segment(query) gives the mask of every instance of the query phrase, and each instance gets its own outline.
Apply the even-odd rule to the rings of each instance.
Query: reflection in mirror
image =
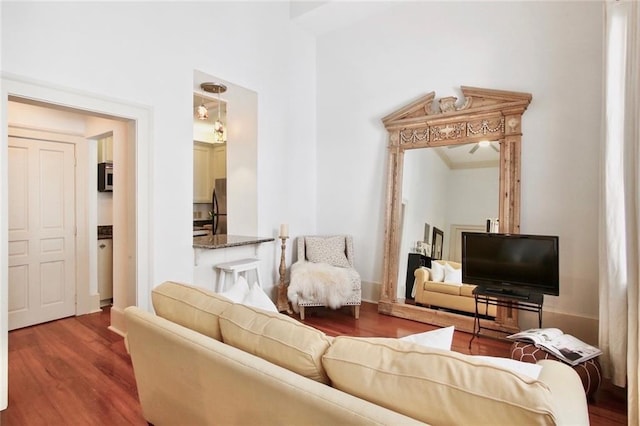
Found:
[[[440,147],[413,149],[405,151],[402,187],[402,199],[400,245],[397,297],[411,303],[413,277],[411,273],[407,274],[410,253],[420,253],[430,257],[438,258],[435,252],[437,247],[442,259],[460,262],[461,258],[460,247],[461,231],[483,231],[486,227],[486,220],[498,218],[499,200],[499,143],[486,141]],[[442,241],[433,242],[433,235],[442,235]],[[432,231],[424,231],[428,226]]]
[[[209,98],[199,93],[194,93],[193,98],[194,119],[193,124],[194,131],[193,164],[194,193],[193,200],[194,235],[223,234],[227,234],[227,205],[226,201],[227,183],[227,148],[226,141],[221,143],[216,136],[216,120],[227,124],[227,113],[226,102],[215,98]]]

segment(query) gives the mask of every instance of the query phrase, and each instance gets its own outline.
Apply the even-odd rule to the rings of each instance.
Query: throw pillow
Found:
[[[415,343],[422,346],[445,350],[451,350],[453,336],[455,327],[453,326],[443,328],[416,334],[409,335],[401,338],[399,340]]]
[[[343,267],[347,268],[351,266],[345,254],[345,236],[334,236],[332,237],[305,237],[305,243],[306,257],[310,262],[319,263],[326,263],[338,267]]]
[[[443,282],[451,284],[457,284],[462,285],[462,269],[456,269],[447,263],[444,266],[444,277]]]
[[[250,289],[246,280],[243,276],[239,276],[235,283],[226,291],[219,294],[223,296],[232,301],[236,303],[241,303],[249,293]]]
[[[242,304],[258,308],[268,311],[277,313],[278,309],[273,302],[260,286],[256,282],[252,286],[248,293],[241,302]]]
[[[431,265],[431,268],[428,268],[430,273],[430,281],[437,282],[442,282],[444,278],[445,274],[445,270],[443,265],[439,263],[434,261]]]
[[[524,362],[507,358],[494,357],[488,356],[474,356],[475,359],[483,360],[493,365],[496,365],[506,369],[531,378],[537,380],[542,369],[542,366],[536,364]]]

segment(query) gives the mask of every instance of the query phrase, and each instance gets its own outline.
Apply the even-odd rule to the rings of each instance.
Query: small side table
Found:
[[[572,367],[578,374],[582,382],[587,398],[592,399],[599,388],[602,381],[601,367],[597,357],[583,362],[577,365]],[[552,354],[541,349],[530,343],[517,341],[512,344],[510,354],[510,358],[516,360],[526,362],[535,363],[539,360],[545,359],[558,360],[556,361],[563,362]]]

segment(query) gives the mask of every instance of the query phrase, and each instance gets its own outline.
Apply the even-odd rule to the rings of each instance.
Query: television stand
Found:
[[[482,294],[488,295],[492,295],[497,297],[513,299],[522,300],[528,301],[532,295],[532,293],[525,293],[519,292],[512,290],[506,289],[494,288],[488,287],[490,288],[485,288],[481,289]],[[534,297],[538,293],[533,293]]]
[[[543,294],[539,293],[530,293],[526,294],[500,289],[485,288],[478,286],[473,290],[475,302],[474,328],[472,337],[469,342],[469,350],[473,341],[476,337],[480,337],[480,332],[483,329],[506,333],[504,330],[484,326],[480,320],[479,306],[484,304],[486,314],[489,305],[496,306],[506,307],[523,311],[536,312],[538,315],[538,327],[542,328],[542,309],[544,298]]]

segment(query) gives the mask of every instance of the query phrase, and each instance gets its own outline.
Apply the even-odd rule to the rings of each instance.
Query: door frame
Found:
[[[462,232],[484,232],[486,226],[481,225],[457,224],[453,224],[450,226],[449,253],[448,260],[457,261],[455,262],[461,262],[461,260],[456,260],[457,256],[456,257],[457,248],[461,246],[461,236]]]
[[[153,280],[152,233],[154,218],[151,214],[152,196],[152,123],[153,113],[150,107],[126,102],[96,94],[58,86],[12,74],[3,72],[0,84],[0,410],[6,409],[8,400],[8,289],[6,284],[8,280],[8,193],[7,179],[8,135],[7,109],[10,96],[37,101],[111,117],[132,120],[135,124],[135,135],[133,139],[135,146],[134,172],[135,178],[129,182],[136,198],[135,213],[136,222],[135,235],[135,272],[135,304],[145,310],[150,311],[150,291]]]

